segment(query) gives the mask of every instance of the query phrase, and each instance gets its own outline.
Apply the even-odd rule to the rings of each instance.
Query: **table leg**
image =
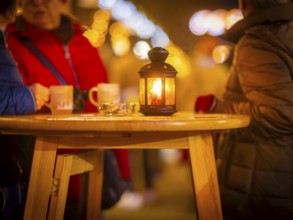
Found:
[[[198,132],[189,132],[189,149],[190,159],[192,174],[194,189],[195,194],[199,220],[223,220],[220,198],[218,182],[216,169],[214,152],[213,143],[211,132],[204,132],[199,134]]]
[[[49,200],[53,174],[55,161],[58,142],[58,137],[45,137],[41,136],[36,139],[31,171],[26,202],[24,216],[24,220],[42,220],[46,219],[47,211]]]
[[[97,159],[96,158],[97,164],[96,169],[93,170],[89,172],[88,197],[87,195],[87,219],[90,220],[94,220],[100,218],[101,214],[101,203],[102,187],[103,183],[104,167],[104,152],[105,151],[101,150],[100,151],[96,151],[98,152]]]
[[[56,187],[57,185],[56,191],[51,193],[52,195],[50,199],[49,209],[48,216],[48,220],[62,220],[64,217],[64,213],[66,205],[66,201],[67,195],[70,176],[72,165],[73,156],[71,155],[66,156],[58,155],[56,161],[56,163],[54,173],[54,181],[56,181]]]

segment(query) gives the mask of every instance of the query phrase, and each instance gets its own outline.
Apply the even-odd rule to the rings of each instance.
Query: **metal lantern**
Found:
[[[159,47],[155,47],[148,52],[148,56],[151,61],[152,62],[145,65],[139,70],[140,80],[140,111],[145,115],[173,115],[176,111],[175,82],[175,79],[177,72],[173,66],[165,62],[169,54],[167,50],[163,48]]]

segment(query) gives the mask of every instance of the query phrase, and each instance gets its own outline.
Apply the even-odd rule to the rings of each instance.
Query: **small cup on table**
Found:
[[[49,108],[50,108],[52,114],[71,114],[73,111],[73,86],[71,85],[60,85],[56,86],[50,86],[50,103],[46,103],[45,105]]]

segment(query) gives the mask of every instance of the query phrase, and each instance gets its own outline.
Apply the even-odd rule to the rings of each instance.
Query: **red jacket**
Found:
[[[62,76],[66,83],[74,86],[83,90],[87,90],[101,82],[108,82],[107,72],[99,56],[97,49],[93,47],[83,35],[82,28],[77,22],[73,21],[67,17],[63,16],[61,26],[56,31],[49,31],[41,30],[26,22],[19,16],[15,23],[8,26],[7,31],[8,35],[7,40],[8,47],[16,61],[20,72],[26,85],[30,85],[36,82],[40,83],[47,87],[60,84],[60,83],[53,73],[36,57],[24,45],[21,39],[27,39],[46,57]],[[75,176],[71,178],[69,188],[68,199],[76,202],[79,198],[79,176]],[[88,112],[96,112],[97,108],[87,101],[85,111]],[[64,153],[69,151],[60,150],[59,153]],[[75,75],[77,80],[73,79]],[[69,152],[75,152],[73,149]]]
[[[49,31],[41,30],[26,22],[20,16],[14,24],[8,26],[7,29],[8,34],[7,39],[8,47],[18,64],[19,69],[23,77],[25,84],[30,85],[36,82],[43,84],[45,86],[56,85],[61,84],[52,72],[24,46],[20,39],[28,39],[34,46],[38,48],[60,73],[67,84],[71,84],[82,90],[87,90],[101,82],[107,82],[108,80],[107,73],[96,48],[94,48],[84,36],[81,26],[77,22],[70,20],[68,17],[62,16],[62,26],[56,31]],[[88,102],[85,111],[88,112],[92,112],[97,111],[97,108]],[[76,76],[79,85],[78,86],[73,77]]]

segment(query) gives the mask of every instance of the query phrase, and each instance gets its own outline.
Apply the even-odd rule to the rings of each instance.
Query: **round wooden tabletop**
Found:
[[[59,115],[36,115],[14,116],[0,116],[0,131],[4,133],[14,131],[18,133],[37,132],[56,132],[60,131],[67,132],[95,132],[100,131],[113,132],[117,131],[140,132],[184,131],[209,130],[218,130],[239,128],[248,126],[250,122],[250,118],[245,115],[213,114],[201,114],[178,112],[171,116],[144,116],[138,113],[130,116],[117,116],[113,117],[109,116],[102,116],[98,114],[81,114]]]

